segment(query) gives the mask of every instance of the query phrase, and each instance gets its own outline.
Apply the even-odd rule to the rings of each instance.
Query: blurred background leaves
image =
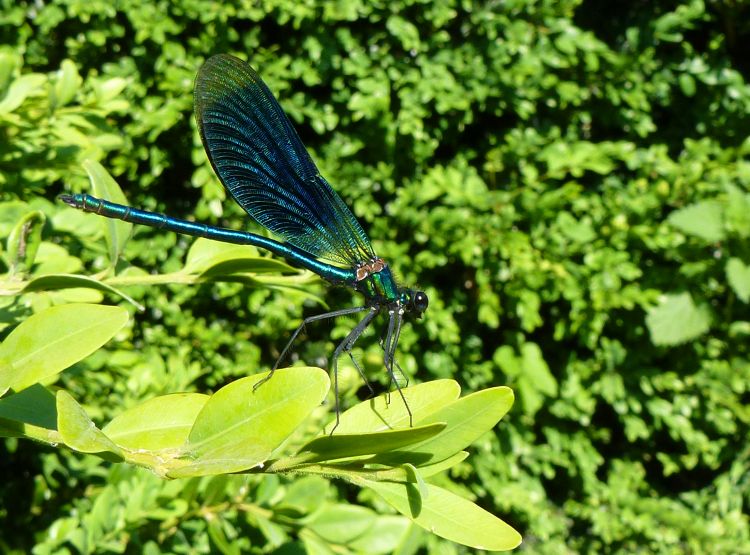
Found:
[[[496,434],[483,437],[470,458],[453,469],[442,485],[474,500],[522,531],[528,552],[742,552],[750,542],[748,292],[750,70],[744,48],[750,38],[750,3],[725,0],[604,4],[587,1],[432,2],[236,1],[0,0],[0,328],[4,338],[17,323],[47,306],[70,302],[121,302],[117,296],[89,288],[19,292],[15,284],[46,274],[108,272],[111,263],[101,221],[55,203],[59,192],[89,190],[83,160],[96,159],[117,179],[131,204],[238,228],[254,228],[218,186],[202,151],[192,118],[192,84],[199,65],[211,54],[229,51],[249,60],[279,97],[323,173],[347,201],[404,283],[425,288],[432,302],[424,319],[404,328],[399,356],[406,375],[418,380],[452,376],[469,391],[503,383],[514,388],[519,400]],[[7,552],[71,550],[82,552],[264,552],[283,547],[323,552],[342,538],[320,524],[353,502],[387,513],[382,501],[344,485],[319,482],[328,517],[315,514],[315,504],[287,501],[306,489],[282,478],[228,477],[163,483],[137,469],[103,466],[99,460],[7,439],[0,451],[1,499],[0,548]],[[271,365],[301,317],[355,301],[347,290],[327,289],[302,273],[292,289],[248,281],[128,286],[124,292],[146,307],[109,345],[61,375],[61,382],[100,421],[148,397],[180,391],[207,391]],[[181,272],[192,240],[137,227],[114,270],[119,277]],[[345,321],[310,329],[295,356],[307,364],[325,367],[334,344],[352,324]],[[389,521],[392,552],[459,552],[461,548]],[[375,333],[358,354],[372,379],[384,375]],[[352,397],[361,383],[351,368],[344,370],[343,388]],[[347,539],[350,552],[369,549]]]

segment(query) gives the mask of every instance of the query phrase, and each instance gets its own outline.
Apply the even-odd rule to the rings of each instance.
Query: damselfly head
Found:
[[[407,289],[402,292],[402,302],[407,313],[411,313],[417,318],[421,318],[428,306],[429,301],[427,295],[422,291]]]

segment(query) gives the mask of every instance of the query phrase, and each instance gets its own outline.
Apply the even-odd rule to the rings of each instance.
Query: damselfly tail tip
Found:
[[[75,198],[73,195],[65,194],[61,194],[59,195],[58,195],[57,199],[73,207],[77,207],[77,203]]]

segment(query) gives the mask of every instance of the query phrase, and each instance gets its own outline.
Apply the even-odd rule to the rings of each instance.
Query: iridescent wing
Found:
[[[198,73],[195,88],[195,111],[201,138],[214,170],[230,194],[248,214],[265,227],[283,238],[290,244],[317,258],[352,267],[375,256],[369,240],[349,208],[320,174],[288,118],[267,86],[250,66],[237,58],[227,55],[217,55],[207,60]]]

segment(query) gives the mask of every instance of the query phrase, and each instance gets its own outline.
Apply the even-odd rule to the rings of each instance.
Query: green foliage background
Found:
[[[607,4],[581,1],[435,2],[132,0],[0,1],[0,230],[4,271],[11,277],[47,271],[93,273],[107,269],[100,222],[55,203],[57,193],[88,188],[82,160],[97,158],[114,174],[133,205],[241,228],[251,225],[223,194],[205,160],[192,117],[192,81],[201,62],[212,53],[233,52],[249,60],[275,91],[325,175],[364,223],[376,247],[406,283],[424,287],[432,302],[423,320],[405,328],[399,350],[403,369],[417,381],[452,376],[470,390],[501,384],[514,388],[518,403],[493,434],[444,482],[522,531],[527,552],[741,553],[750,543],[749,354],[750,238],[750,91],[745,46],[750,38],[750,2],[730,0]],[[193,552],[296,549],[325,553],[334,541],[305,521],[322,498],[356,520],[354,502],[385,512],[383,503],[340,484],[231,477],[165,483],[137,469],[102,465],[101,460],[8,439],[0,449],[0,549],[5,552],[149,552]],[[62,375],[64,385],[97,418],[106,418],[148,396],[184,390],[206,391],[269,366],[302,316],[321,311],[318,294],[332,307],[357,301],[310,278],[300,293],[230,283],[127,288],[146,308],[114,342]],[[181,268],[191,240],[139,227],[117,271],[168,272]],[[91,290],[11,294],[0,299],[2,334],[39,308],[69,300],[102,301],[104,294]],[[11,227],[32,208],[46,215],[41,246],[33,261],[11,260]],[[351,322],[313,328],[297,355],[308,364],[322,365]],[[461,552],[461,548],[412,529],[402,537],[400,552]],[[361,356],[370,376],[382,375],[378,342],[371,336]],[[350,397],[358,385],[354,375],[347,386]]]

